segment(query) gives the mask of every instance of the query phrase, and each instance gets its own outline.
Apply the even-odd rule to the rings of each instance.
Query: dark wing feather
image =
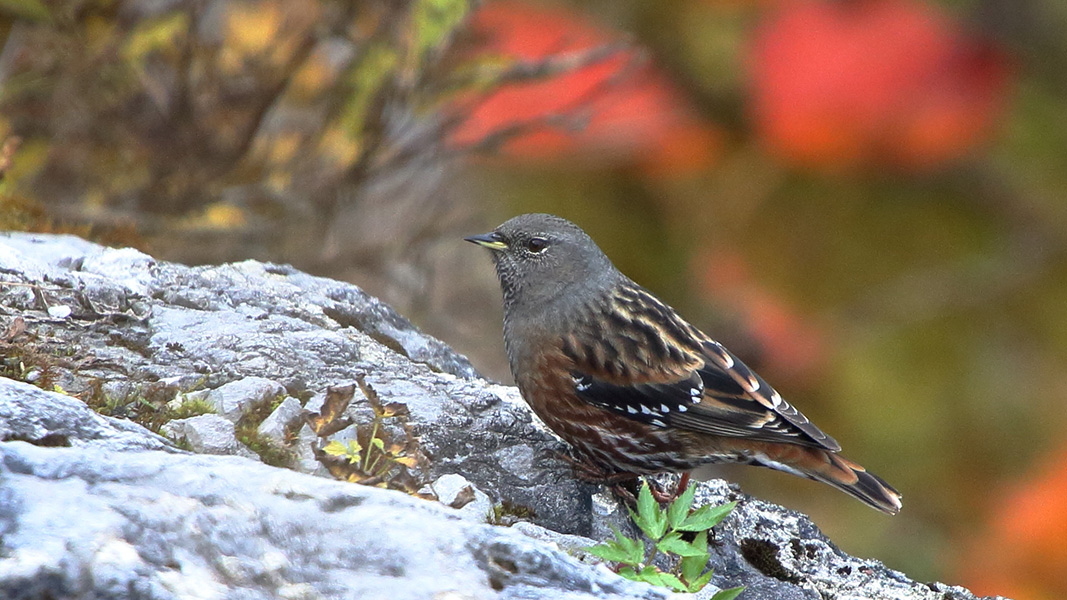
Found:
[[[719,343],[709,339],[702,344],[707,362],[699,371],[706,385],[705,396],[708,401],[703,403],[700,408],[724,404],[747,412],[764,413],[768,418],[759,428],[765,432],[774,432],[775,441],[790,442],[817,447],[836,452],[841,450],[839,443],[810,422],[807,417],[786,401],[768,383]],[[731,379],[733,384],[715,385],[709,382],[724,382]]]
[[[609,322],[612,326],[608,332],[597,331],[596,340],[567,339],[564,344],[565,353],[575,362],[572,374],[578,398],[604,409],[656,427],[675,427],[709,434],[816,447],[836,452],[841,449],[837,442],[810,423],[806,417],[782,399],[778,393],[734,355],[684,321],[672,310],[634,283],[590,309],[593,322]]]

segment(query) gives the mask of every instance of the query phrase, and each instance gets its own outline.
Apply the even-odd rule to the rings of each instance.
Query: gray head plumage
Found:
[[[506,313],[521,306],[524,312],[538,312],[555,309],[566,304],[565,298],[574,296],[579,290],[594,289],[608,289],[622,276],[592,239],[576,225],[557,216],[546,214],[525,214],[510,219],[488,234],[466,238],[467,240],[490,249],[502,288]]]

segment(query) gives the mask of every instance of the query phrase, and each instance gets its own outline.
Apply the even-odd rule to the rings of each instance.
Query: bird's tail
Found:
[[[757,464],[798,475],[828,484],[851,495],[872,507],[889,514],[897,514],[901,508],[901,494],[884,480],[876,475],[867,471],[860,465],[830,451],[800,446],[778,446],[783,451],[777,456],[760,457],[755,460]]]

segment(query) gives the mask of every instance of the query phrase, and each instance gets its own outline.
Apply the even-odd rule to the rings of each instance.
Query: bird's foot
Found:
[[[659,504],[669,504],[673,502],[687,490],[691,473],[687,471],[682,473],[673,490],[667,490],[660,484],[654,480],[649,480],[649,485],[652,496]]]
[[[630,505],[636,505],[636,498],[640,488],[639,483],[642,479],[638,474],[630,472],[623,472],[610,470],[584,456],[579,458],[560,452],[553,452],[558,458],[572,465],[575,475],[579,480],[589,483],[607,485],[615,495]],[[659,504],[669,504],[679,497],[687,488],[690,480],[690,471],[682,474],[673,490],[668,490],[655,480],[645,478],[653,497]]]

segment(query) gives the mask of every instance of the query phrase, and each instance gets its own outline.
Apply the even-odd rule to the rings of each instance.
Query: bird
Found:
[[[840,455],[841,445],[815,425],[727,348],[691,324],[653,294],[620,272],[586,232],[568,220],[550,214],[525,214],[511,218],[489,233],[464,238],[490,251],[503,294],[503,334],[509,366],[521,395],[541,421],[610,481],[664,473],[682,473],[677,493],[683,490],[692,469],[707,463],[737,463],[765,467],[826,483],[889,515],[901,510],[901,494],[881,478]]]

